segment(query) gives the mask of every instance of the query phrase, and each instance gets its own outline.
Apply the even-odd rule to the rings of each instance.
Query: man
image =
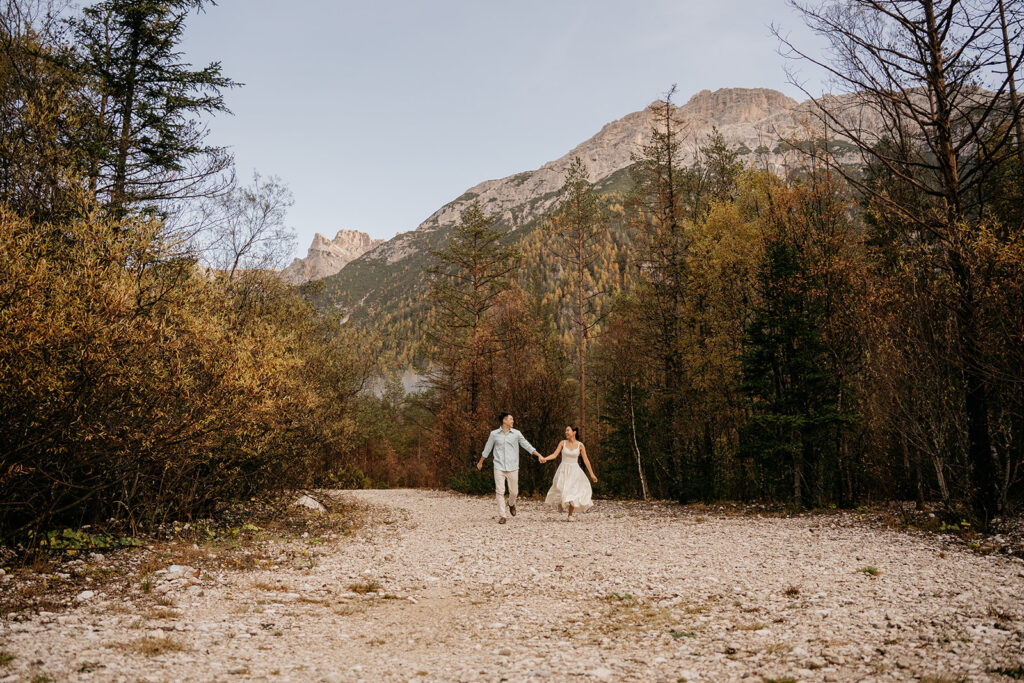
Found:
[[[514,418],[510,413],[504,412],[500,416],[501,427],[492,431],[477,465],[478,470],[482,470],[483,463],[493,450],[494,460],[494,476],[499,514],[499,524],[507,523],[505,500],[506,482],[508,489],[508,509],[512,516],[516,515],[516,506],[518,491],[519,450],[520,446],[540,459],[541,455],[525,438],[522,433],[513,428]]]

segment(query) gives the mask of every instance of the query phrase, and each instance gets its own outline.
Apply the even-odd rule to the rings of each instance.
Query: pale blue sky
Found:
[[[449,1],[223,0],[192,20],[184,49],[193,64],[220,59],[227,75],[246,85],[226,94],[233,116],[221,116],[211,122],[211,143],[232,147],[241,177],[256,171],[281,177],[296,197],[288,220],[299,236],[295,255],[304,255],[315,231],[332,236],[338,228],[358,229],[383,239],[414,228],[432,212],[478,182],[536,168],[596,133],[606,123],[644,107],[676,83],[680,105],[701,88],[770,87],[802,100],[800,92],[788,83],[768,24],[779,23],[806,45],[816,45],[783,0],[588,0],[453,0]]]

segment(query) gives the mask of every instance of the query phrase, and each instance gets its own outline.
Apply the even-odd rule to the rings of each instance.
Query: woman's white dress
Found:
[[[551,487],[546,497],[545,504],[561,511],[565,511],[570,503],[574,506],[574,511],[585,511],[592,506],[592,490],[590,482],[579,464],[580,448],[578,444],[575,450],[570,450],[563,440],[561,455],[561,461],[555,473]]]

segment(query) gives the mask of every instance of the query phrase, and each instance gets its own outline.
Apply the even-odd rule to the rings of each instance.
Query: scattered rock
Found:
[[[325,513],[327,510],[323,504],[308,495],[304,494],[293,503],[293,506],[303,507],[319,513]]]
[[[186,578],[191,578],[198,579],[200,575],[200,569],[185,565],[178,565],[176,564],[171,566],[163,573],[162,578],[165,580],[172,580]]]

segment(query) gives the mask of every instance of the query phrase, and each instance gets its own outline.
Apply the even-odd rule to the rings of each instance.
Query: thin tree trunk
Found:
[[[1022,122],[1018,105],[1018,98],[1013,70],[1010,46],[1003,0],[998,0],[1004,55],[1007,71],[1007,79],[1016,132],[1016,139],[1018,156],[1021,166],[1021,173],[1024,173],[1024,122]]]
[[[121,112],[122,118],[120,135],[118,143],[118,150],[115,162],[115,172],[112,196],[112,206],[115,216],[123,216],[127,198],[126,194],[127,176],[127,162],[131,136],[131,126],[135,101],[136,77],[140,52],[141,51],[139,35],[142,29],[140,25],[134,25],[132,29],[132,35],[130,39],[130,63],[127,77],[125,97]],[[136,21],[141,24],[142,19],[137,17]]]
[[[628,383],[628,392],[630,411],[633,445],[637,464],[643,499],[648,501],[649,495],[648,486],[641,460],[641,456],[637,440],[635,415],[633,399],[632,382]]]
[[[98,189],[99,167],[99,162],[95,154],[92,158],[89,181],[89,186],[90,194],[94,200]],[[106,131],[107,111],[110,97],[105,91],[101,98],[100,105],[100,112],[101,130]],[[105,44],[108,48],[105,57],[109,63],[110,57],[109,51],[110,39],[109,13],[104,21],[104,36]]]
[[[801,488],[801,481],[803,477],[803,439],[798,437],[800,443],[799,447],[793,449],[793,492],[794,504],[797,509],[802,508],[803,504]]]
[[[585,260],[583,250],[583,225],[578,227],[577,255],[578,259],[577,285],[578,305],[578,354],[580,383],[579,412],[579,429],[585,436],[586,432],[586,417],[585,396],[586,382],[585,363],[586,341],[586,321],[584,317],[584,288]]]
[[[932,443],[929,454],[933,464],[936,473],[937,481],[944,507],[948,510],[951,506],[950,494],[944,473],[944,463],[940,457],[941,437],[936,437],[931,439]]]

